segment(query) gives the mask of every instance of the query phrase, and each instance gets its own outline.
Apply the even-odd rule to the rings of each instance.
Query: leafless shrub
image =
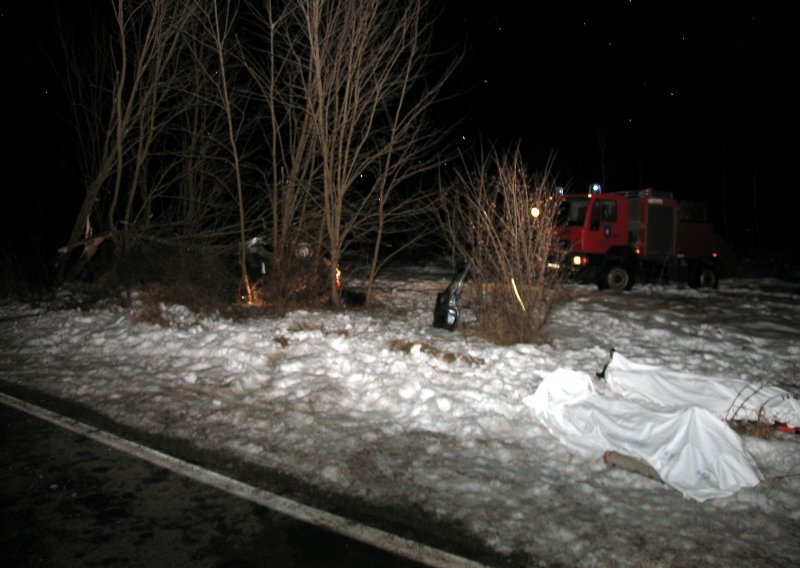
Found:
[[[498,344],[537,343],[544,341],[543,329],[553,308],[565,298],[560,288],[565,275],[554,266],[562,263],[564,254],[554,236],[560,200],[556,194],[548,163],[543,174],[536,176],[528,175],[518,147],[502,155],[493,150],[480,158],[475,171],[457,174],[454,181],[441,187],[443,222],[454,253],[470,263],[472,278],[471,307],[477,317],[479,333]]]
[[[254,304],[269,307],[275,310],[283,312],[294,307],[301,306],[308,308],[317,308],[322,307],[330,301],[327,288],[327,268],[324,262],[305,259],[298,259],[290,255],[284,255],[280,264],[270,265],[264,277],[254,283]]]

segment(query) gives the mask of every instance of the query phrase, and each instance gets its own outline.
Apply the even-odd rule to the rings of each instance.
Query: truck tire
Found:
[[[631,269],[623,263],[613,262],[605,265],[600,272],[598,282],[598,289],[603,290],[607,289],[614,290],[629,290],[633,287],[634,279]]]
[[[694,267],[689,277],[688,282],[689,286],[693,288],[718,288],[719,276],[715,267],[707,263],[700,263]]]

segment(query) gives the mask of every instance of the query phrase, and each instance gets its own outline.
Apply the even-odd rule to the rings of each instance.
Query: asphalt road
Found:
[[[82,436],[0,403],[0,566],[165,566],[172,568],[187,566],[290,566],[405,567],[419,564],[291,518],[145,462]]]

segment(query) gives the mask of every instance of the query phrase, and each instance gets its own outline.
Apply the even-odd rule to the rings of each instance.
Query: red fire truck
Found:
[[[596,283],[600,289],[629,290],[636,281],[660,281],[666,279],[683,279],[692,287],[717,287],[719,276],[717,247],[722,243],[707,220],[704,205],[694,202],[680,202],[670,193],[647,189],[638,191],[602,193],[598,185],[592,185],[587,193],[565,195],[559,220],[558,237],[569,252],[568,257],[573,269],[582,281]]]

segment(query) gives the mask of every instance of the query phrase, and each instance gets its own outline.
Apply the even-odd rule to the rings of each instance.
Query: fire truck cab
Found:
[[[572,267],[582,280],[596,283],[602,289],[629,290],[637,280],[646,281],[674,278],[684,279],[693,287],[716,287],[718,283],[717,253],[715,247],[720,241],[705,218],[705,210],[701,204],[690,202],[678,202],[671,193],[659,192],[649,189],[639,191],[604,193],[595,185],[585,194],[564,195],[557,233],[562,243],[570,252],[569,256]]]

